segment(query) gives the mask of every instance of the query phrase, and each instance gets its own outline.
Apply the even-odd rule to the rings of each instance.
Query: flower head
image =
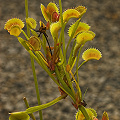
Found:
[[[29,40],[28,41],[29,45],[31,50],[36,50],[36,51],[40,50],[41,46],[41,44],[39,38],[35,36],[31,36]]]
[[[74,53],[73,51],[75,57],[77,53],[77,52],[82,45],[83,45],[88,41],[94,40],[92,39],[95,37],[95,33],[94,33],[91,31],[84,31],[80,33],[79,33],[76,38],[76,44],[74,48]]]
[[[83,6],[79,6],[75,8],[81,15],[82,16],[87,10],[88,9]]]
[[[81,22],[80,22],[75,33],[73,37],[74,39],[76,36],[76,34],[77,36],[80,32],[87,31],[91,28],[90,27],[88,24]],[[73,31],[75,24],[75,23],[71,25],[68,32],[69,37],[70,37]]]
[[[58,37],[58,32],[61,27],[61,23],[59,22],[55,22],[57,23],[52,23],[50,26],[50,31],[53,38],[53,39],[57,39]]]
[[[67,9],[67,10],[63,12],[63,22],[69,22],[67,21],[71,18],[79,18],[80,14],[77,10],[73,9]]]
[[[81,44],[79,45],[84,44],[88,41],[94,40],[92,39],[95,37],[95,33],[94,33],[91,31],[85,31],[79,34],[78,35],[76,38],[76,40],[77,44]]]
[[[7,31],[11,34],[9,35],[19,36],[21,32],[21,30],[24,26],[24,23],[22,22],[23,21],[17,18],[13,18],[9,20],[8,20],[5,25],[4,28],[4,29],[9,30]]]
[[[32,18],[26,18],[26,22],[29,26],[31,29],[35,29],[37,24],[36,25],[36,21]]]
[[[47,6],[47,8],[45,8],[45,7],[42,3],[41,6],[41,10],[44,17],[47,22],[50,21],[51,22],[55,22],[59,20],[59,12],[57,7],[55,3],[50,2]]]
[[[86,52],[85,50],[82,56],[82,58],[86,61],[90,60],[91,59],[99,60],[102,56],[101,52],[97,49],[93,48],[89,48],[91,49],[87,49]]]
[[[79,18],[86,12],[86,8],[83,6],[78,6],[77,8],[73,9],[67,9],[67,10],[63,12],[63,22],[66,23],[67,23],[69,19],[74,18]],[[61,20],[60,19],[60,21],[61,21]]]

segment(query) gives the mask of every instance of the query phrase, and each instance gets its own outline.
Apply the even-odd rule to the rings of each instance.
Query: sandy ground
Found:
[[[97,48],[101,51],[103,56],[101,60],[97,61],[90,61],[79,70],[80,84],[83,94],[88,87],[88,89],[84,99],[87,103],[87,107],[93,108],[97,111],[99,120],[101,119],[102,113],[107,110],[110,120],[119,120],[120,116],[120,100],[119,102],[120,94],[120,59],[120,6],[120,0],[80,0],[73,0],[75,1],[67,0],[63,0],[63,10],[81,5],[87,6],[87,12],[81,20],[87,23],[91,26],[91,30],[96,33],[96,38],[91,42],[85,44],[87,45],[83,48],[83,52],[87,48],[92,46]],[[25,20],[25,15],[24,0],[0,0],[0,120],[8,120],[9,116],[8,113],[18,111],[25,110],[25,106],[22,99],[24,96],[28,99],[30,106],[37,105],[37,101],[33,77],[31,68],[30,57],[26,50],[22,47],[14,36],[10,36],[8,32],[4,30],[4,23],[9,19],[15,17]],[[61,120],[65,119],[74,120],[76,111],[74,107],[71,105],[71,101],[69,97],[52,106],[43,110],[43,114],[44,120]],[[59,96],[59,92],[57,86],[41,68],[35,62],[39,86],[42,104],[50,101]],[[39,19],[44,21],[39,7],[42,2],[46,7],[50,0],[29,0],[29,16],[34,18],[39,23]],[[68,40],[67,33],[67,27],[66,30],[66,41]],[[35,113],[36,118],[38,119],[38,113]],[[58,0],[54,1],[58,4]],[[66,26],[69,27],[70,23],[71,22]],[[39,28],[39,24],[38,24],[37,28]],[[81,58],[79,62],[82,62]],[[75,21],[73,20],[70,21],[73,22]],[[26,27],[23,29],[26,30]]]

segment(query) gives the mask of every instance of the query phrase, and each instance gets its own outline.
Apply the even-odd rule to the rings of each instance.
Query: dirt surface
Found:
[[[103,112],[107,110],[110,120],[119,120],[120,118],[120,65],[120,12],[120,0],[73,0],[63,0],[63,10],[81,5],[87,6],[87,11],[81,21],[83,21],[87,23],[91,26],[91,30],[96,33],[96,38],[91,42],[85,44],[87,45],[83,48],[83,52],[88,47],[95,47],[99,49],[102,53],[102,59],[98,61],[91,61],[86,64],[79,70],[80,84],[83,94],[86,90],[88,88],[87,92],[84,98],[87,103],[87,107],[93,108],[97,111],[99,120],[100,120]],[[9,19],[15,17],[25,20],[25,15],[24,0],[0,0],[0,120],[8,120],[9,116],[8,112],[12,112],[25,110],[25,106],[22,99],[25,95],[31,107],[37,105],[36,93],[32,73],[31,66],[30,57],[26,50],[22,47],[14,36],[10,36],[8,32],[4,28],[4,23]],[[71,105],[71,101],[69,97],[52,106],[43,110],[43,114],[44,120],[74,120],[76,111],[74,107]],[[35,62],[39,86],[41,99],[42,103],[46,103],[54,99],[59,96],[59,92],[57,86],[41,68]],[[34,18],[39,23],[39,19],[44,21],[39,7],[42,2],[46,7],[50,0],[29,0],[29,16]],[[70,21],[66,28],[66,41],[68,40],[67,33],[67,28],[70,24]],[[38,120],[38,114],[36,111],[35,115]],[[58,4],[58,0],[54,1]],[[71,22],[75,22],[72,19]],[[38,24],[37,28],[39,28],[39,24]],[[26,30],[26,26],[25,28],[22,30]],[[81,58],[79,62],[82,62]]]

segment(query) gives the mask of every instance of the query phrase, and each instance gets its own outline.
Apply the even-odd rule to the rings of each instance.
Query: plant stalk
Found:
[[[37,79],[35,71],[34,60],[32,56],[30,54],[32,68],[34,79],[34,80],[36,91],[38,103],[38,105],[41,105],[40,97],[38,85]],[[25,0],[25,6],[26,18],[28,18],[28,0]],[[30,36],[30,30],[28,24],[27,26],[27,34],[29,38]],[[39,112],[40,120],[43,120],[42,113],[41,109]]]
[[[81,111],[85,118],[85,120],[91,120],[91,119],[86,110],[84,106],[82,106],[82,105],[78,107],[80,111]]]
[[[64,99],[67,95],[68,94],[65,94],[61,95],[61,96],[57,98],[52,101],[51,101],[48,103],[37,106],[31,107],[25,110],[27,111],[24,111],[28,114],[30,114],[37,111],[47,108],[53,105],[62,99]]]
[[[29,105],[25,96],[23,99],[25,103],[27,109],[28,107],[29,109]],[[30,115],[33,120],[36,120],[32,112]]]
[[[34,80],[36,91],[38,103],[38,105],[41,105],[40,97],[38,85],[37,79],[35,71],[34,60],[32,56],[30,56],[31,58],[32,69],[33,71]],[[39,112],[40,118],[40,120],[43,120],[42,113],[41,109]]]

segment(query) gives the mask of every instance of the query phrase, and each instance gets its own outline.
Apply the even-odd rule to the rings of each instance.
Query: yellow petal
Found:
[[[32,18],[26,18],[26,22],[29,26],[30,28],[35,29],[37,24],[36,25],[36,21]]]
[[[6,23],[4,27],[4,29],[8,30],[12,29],[10,28],[15,25],[16,26],[17,25],[21,30],[24,26],[24,23],[22,22],[23,21],[17,18],[11,18],[13,19],[9,19]]]
[[[53,13],[55,12],[59,13],[58,9],[55,3],[50,2],[47,6],[47,8],[45,8],[45,6],[41,4],[41,10],[44,17],[47,22],[49,21],[52,22],[51,19]]]
[[[19,36],[21,32],[21,28],[20,30],[19,26],[15,25],[14,26],[13,25],[9,31],[10,35]]]
[[[97,49],[95,48],[89,48],[91,49],[87,49],[86,52],[85,50],[82,56],[82,58],[86,61],[90,60],[91,59],[99,60],[102,56],[101,52]]]
[[[55,3],[50,2],[47,6],[47,11],[50,15],[54,14],[52,13],[55,12],[59,13],[58,9]]]
[[[76,40],[76,44],[74,48],[73,55],[74,53],[74,58],[76,56],[78,51],[80,47],[86,43],[88,41],[94,40],[92,39],[96,36],[95,35],[92,31],[85,31],[77,35]]]
[[[88,24],[80,22],[74,35],[73,38],[75,38],[78,33],[89,30],[90,28],[90,26]],[[69,29],[68,34],[70,37],[72,33],[75,25],[75,23],[72,25],[71,26]]]
[[[81,15],[82,15],[88,10],[83,6],[79,6],[75,8],[80,14]]]
[[[94,33],[91,31],[85,31],[79,34],[78,35],[76,38],[76,40],[77,44],[81,44],[80,45],[85,43],[85,42],[93,40],[94,36],[95,38],[95,33]]]
[[[50,21],[50,18],[47,13],[47,10],[43,4],[41,4],[41,11],[43,15],[43,16],[47,22]]]
[[[35,36],[31,36],[29,40],[28,39],[29,46],[30,44],[30,49],[33,50],[34,49],[36,51],[40,50],[41,46],[41,44],[39,38]]]
[[[57,39],[58,37],[58,32],[61,27],[61,23],[59,22],[57,22],[50,25],[50,31],[53,38],[53,39]]]
[[[69,22],[67,21],[71,18],[79,18],[80,14],[77,10],[73,9],[69,9],[64,12],[63,13],[63,22]]]

